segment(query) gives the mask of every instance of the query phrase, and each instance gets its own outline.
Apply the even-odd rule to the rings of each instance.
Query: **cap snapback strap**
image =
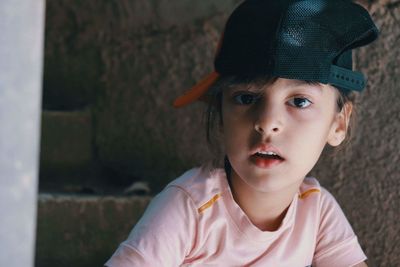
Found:
[[[336,86],[342,88],[349,90],[361,91],[364,89],[365,85],[366,84],[364,75],[360,72],[352,71],[351,70],[334,65],[331,65],[330,74],[328,79],[328,83]]]

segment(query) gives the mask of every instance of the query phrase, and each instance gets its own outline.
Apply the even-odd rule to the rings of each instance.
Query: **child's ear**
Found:
[[[343,107],[341,111],[335,115],[336,117],[332,125],[332,127],[328,137],[328,144],[329,144],[334,147],[338,146],[342,143],[346,136],[353,107],[352,103],[350,102],[346,102]]]

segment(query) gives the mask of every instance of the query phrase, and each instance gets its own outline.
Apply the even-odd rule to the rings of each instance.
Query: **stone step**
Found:
[[[57,184],[74,178],[84,183],[82,176],[88,177],[93,164],[94,153],[93,144],[92,116],[90,110],[85,110],[81,111],[66,112],[62,111],[43,111],[41,124],[40,167],[40,185]]]
[[[151,199],[151,197],[146,197],[132,196],[128,197],[118,196],[88,196],[80,195],[40,194],[38,202],[37,236],[35,266],[38,267],[86,267],[103,266],[106,260],[110,257],[117,247],[128,235],[131,229],[141,216]]]

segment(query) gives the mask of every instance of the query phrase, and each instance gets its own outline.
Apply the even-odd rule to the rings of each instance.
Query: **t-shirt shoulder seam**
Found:
[[[183,186],[175,184],[171,184],[166,187],[168,188],[173,187],[178,189],[184,193],[191,201],[194,205],[195,203],[193,199],[190,194]]]
[[[196,219],[198,219],[198,215],[197,208],[198,208],[196,203],[190,194],[183,186],[175,184],[171,184],[166,188],[170,188],[172,187],[177,189],[183,193],[190,201],[194,208],[193,212],[196,214]]]

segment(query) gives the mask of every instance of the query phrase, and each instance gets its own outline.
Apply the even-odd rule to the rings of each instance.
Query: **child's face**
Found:
[[[321,84],[311,84],[301,81],[280,78],[273,82],[262,86],[250,85],[240,85],[224,89],[222,104],[223,133],[226,152],[232,166],[232,178],[240,178],[257,191],[270,192],[286,189],[290,186],[297,186],[316,163],[326,143],[336,146],[343,141],[347,128],[349,113],[338,111],[337,102],[338,94],[337,90],[330,86]],[[254,155],[260,151],[269,151],[278,152],[281,159]]]

